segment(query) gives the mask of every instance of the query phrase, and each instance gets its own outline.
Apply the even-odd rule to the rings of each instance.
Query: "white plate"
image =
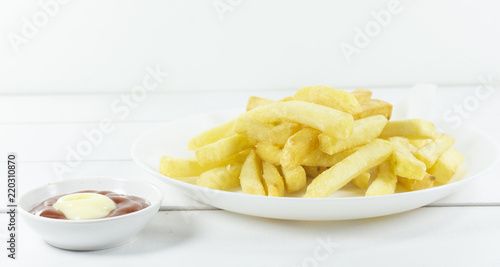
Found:
[[[240,110],[227,110],[214,113],[195,116],[172,121],[148,131],[137,139],[132,148],[132,156],[135,162],[162,181],[176,188],[180,191],[197,200],[215,207],[234,212],[256,216],[281,219],[300,220],[340,220],[366,218],[393,214],[417,208],[433,202],[451,194],[469,182],[487,172],[498,162],[500,151],[497,143],[489,136],[475,128],[464,125],[456,129],[441,121],[433,120],[439,131],[446,132],[456,138],[455,148],[466,157],[459,175],[454,178],[455,182],[442,186],[424,190],[380,196],[364,197],[361,191],[349,185],[325,199],[310,199],[291,197],[278,198],[243,194],[241,191],[229,192],[204,188],[199,186],[167,177],[158,172],[161,155],[166,155],[178,157],[191,157],[195,154],[191,151],[187,151],[187,144],[190,138],[204,130],[233,118],[244,111]]]

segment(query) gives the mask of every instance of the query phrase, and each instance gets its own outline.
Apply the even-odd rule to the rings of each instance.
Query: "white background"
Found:
[[[496,81],[500,80],[500,21],[498,1],[395,1],[400,12],[392,15],[387,26],[371,30],[373,34],[367,46],[351,56],[349,63],[340,48],[342,43],[353,45],[357,27],[366,33],[365,27],[376,22],[372,14],[387,10],[389,1],[318,1],[278,0],[274,1],[208,0],[175,1],[169,0],[125,1],[74,0],[51,8],[53,16],[47,16],[42,4],[56,0],[2,1],[0,5],[0,89],[2,93],[49,93],[116,92],[128,91],[142,79],[146,65],[163,64],[171,74],[170,82],[161,84],[160,90],[185,91],[296,89],[303,85],[324,84],[341,88],[368,87],[407,87],[419,82],[453,85],[478,84],[480,78],[492,75]],[[25,18],[32,23],[38,23],[36,35],[23,37],[23,28],[27,25]],[[231,8],[223,13],[217,11],[213,3],[221,3]],[[12,45],[13,34],[25,38],[23,43]]]
[[[383,14],[390,0],[329,1],[169,0],[118,1],[76,0],[50,7],[51,17],[43,7],[48,0],[0,1],[0,172],[6,173],[6,153],[15,152],[18,156],[18,193],[52,182],[89,176],[113,176],[150,182],[159,186],[165,195],[160,212],[134,241],[114,249],[80,253],[56,249],[48,245],[22,220],[18,221],[18,261],[7,259],[6,243],[8,215],[5,208],[6,178],[0,174],[0,266],[61,266],[69,262],[74,266],[155,266],[159,264],[174,266],[400,266],[484,266],[500,266],[500,193],[499,165],[458,192],[424,207],[395,215],[362,220],[313,222],[276,220],[246,216],[219,210],[191,199],[145,171],[131,159],[130,147],[139,135],[170,120],[197,114],[244,107],[249,96],[254,95],[274,99],[290,95],[303,85],[324,84],[343,89],[362,87],[373,90],[373,97],[393,103],[408,93],[408,89],[418,82],[438,84],[435,101],[424,101],[421,105],[428,109],[435,103],[435,116],[453,123],[473,126],[500,141],[500,65],[500,1],[399,1],[401,11],[391,15],[391,21],[372,36],[368,44],[346,61],[340,45],[354,45],[357,30],[377,22],[371,13]],[[60,177],[55,167],[67,163],[69,152],[88,140],[87,132],[96,131],[102,119],[112,119],[114,127],[111,133],[104,134],[91,151]],[[141,86],[157,65],[168,70],[156,90],[145,93]],[[334,240],[334,246],[319,258],[314,255],[323,240]],[[22,32],[35,18],[42,22],[28,38]],[[219,15],[213,4],[232,4],[231,10]],[[12,43],[12,35],[25,39],[18,45]],[[463,155],[472,161],[480,159],[473,155]]]

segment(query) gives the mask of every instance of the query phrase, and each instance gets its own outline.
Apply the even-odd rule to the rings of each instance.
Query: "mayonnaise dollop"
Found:
[[[108,197],[104,195],[100,194],[92,193],[76,193],[74,194],[70,194],[60,197],[54,205],[54,207],[60,211],[65,215],[67,219],[71,220],[75,220],[96,219],[106,217],[112,210],[116,208],[116,203]]]

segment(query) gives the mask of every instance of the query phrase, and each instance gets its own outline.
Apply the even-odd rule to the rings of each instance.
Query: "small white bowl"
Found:
[[[149,222],[158,211],[163,197],[162,191],[155,186],[145,182],[132,181],[108,177],[75,179],[52,183],[31,190],[23,194],[20,198],[18,207],[22,219],[49,244],[62,249],[73,250],[99,250],[118,246],[126,243],[133,239]],[[38,216],[28,212],[34,207],[49,198],[59,195],[72,193],[84,190],[107,190],[122,194],[140,197],[146,199],[151,205],[139,211],[114,217],[86,220],[69,220],[55,219]]]

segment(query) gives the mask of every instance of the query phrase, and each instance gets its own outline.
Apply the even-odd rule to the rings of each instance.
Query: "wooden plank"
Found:
[[[99,123],[52,124],[20,124],[0,125],[0,147],[5,153],[12,152],[18,153],[19,160],[24,161],[69,161],[107,160],[126,160],[131,159],[130,152],[131,146],[136,138],[146,131],[160,124],[159,122],[136,122],[132,123],[114,123],[106,127],[101,127]]]
[[[373,264],[387,266],[498,266],[500,262],[498,255],[500,232],[500,207],[476,207],[474,208],[422,208],[409,212],[377,218],[347,221],[313,222],[287,221],[258,218],[221,211],[191,211],[159,212],[142,233],[133,241],[120,247],[106,250],[90,252],[75,252],[56,249],[43,242],[23,221],[19,221],[18,259],[14,261],[6,261],[5,251],[1,253],[1,262],[14,266],[57,266],[71,262],[72,266],[86,266],[97,262],[103,266],[128,266],[141,265],[150,266],[160,263],[167,263],[172,266],[203,266],[217,263],[218,266],[368,266]],[[6,222],[6,214],[0,214],[0,221]]]

